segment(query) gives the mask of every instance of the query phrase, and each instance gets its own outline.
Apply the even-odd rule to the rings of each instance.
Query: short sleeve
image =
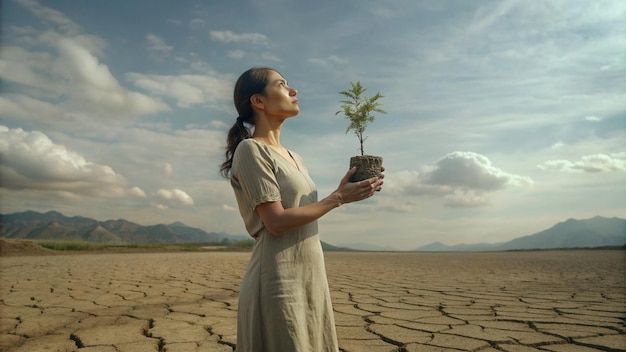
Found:
[[[280,189],[275,175],[276,165],[268,150],[262,145],[251,139],[246,139],[237,146],[233,159],[232,174],[233,181],[239,184],[240,189],[244,197],[253,209],[260,204],[275,201],[281,201]]]

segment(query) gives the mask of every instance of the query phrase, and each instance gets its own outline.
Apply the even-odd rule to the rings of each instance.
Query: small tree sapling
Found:
[[[350,121],[345,133],[347,133],[352,130],[359,140],[361,156],[353,156],[350,160],[350,167],[357,166],[357,171],[350,180],[354,182],[378,176],[380,174],[382,165],[382,157],[369,155],[364,155],[364,142],[367,138],[364,134],[369,123],[375,120],[373,113],[386,114],[386,112],[379,107],[383,104],[378,100],[384,97],[378,91],[374,96],[370,97],[364,96],[365,89],[358,80],[355,84],[351,82],[351,89],[340,91],[339,94],[346,97],[346,100],[341,100],[341,109],[334,114],[337,115],[343,113],[344,117]]]

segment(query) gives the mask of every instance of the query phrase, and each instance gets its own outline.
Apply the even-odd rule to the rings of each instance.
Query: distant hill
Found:
[[[580,220],[572,219],[559,223],[548,229],[529,236],[520,237],[504,243],[488,244],[468,244],[446,245],[440,242],[436,242],[417,248],[416,251],[489,251],[571,248],[588,248],[618,246],[626,246],[626,219],[616,218],[606,218],[597,216],[590,219]]]
[[[194,243],[205,243],[215,245],[229,245],[241,241],[252,241],[249,235],[232,235],[225,233],[207,232],[201,229],[190,227],[181,222],[175,222],[168,225],[162,224],[143,226],[123,219],[102,221],[79,216],[68,217],[56,211],[41,213],[33,211],[27,211],[5,215],[0,214],[0,237],[16,239],[45,240],[73,240],[103,243],[114,243],[153,244],[160,243],[171,244]],[[322,242],[323,251],[350,251],[351,249],[335,246]]]
[[[19,213],[0,215],[0,237],[20,239],[47,240],[75,240],[105,243],[144,243],[148,244],[163,243],[171,244],[182,243],[220,243],[227,244],[242,240],[248,240],[249,236],[240,235],[234,236],[223,233],[207,232],[197,228],[190,227],[178,222],[167,225],[163,224],[144,226],[122,219],[101,221],[79,216],[67,217],[57,211],[50,211],[46,213],[40,213],[32,211],[28,211]]]
[[[321,241],[321,243],[323,251],[353,251],[353,249],[344,247],[340,247],[329,244],[323,241]]]
[[[398,250],[390,246],[383,246],[375,245],[367,243],[357,242],[359,243],[355,243],[343,244],[341,245],[342,247],[347,248],[358,251],[396,251]]]

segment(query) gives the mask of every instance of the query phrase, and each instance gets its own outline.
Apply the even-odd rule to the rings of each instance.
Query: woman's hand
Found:
[[[384,167],[381,168],[381,172],[379,176],[353,183],[349,182],[350,177],[356,172],[356,167],[352,167],[341,180],[337,190],[333,192],[332,196],[338,197],[341,204],[359,201],[370,197],[382,189],[384,174]]]

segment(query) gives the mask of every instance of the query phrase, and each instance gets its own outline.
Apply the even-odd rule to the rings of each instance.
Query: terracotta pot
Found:
[[[350,158],[350,169],[355,166],[357,167],[356,173],[350,178],[350,182],[356,182],[378,176],[381,172],[382,168],[382,164],[383,158],[379,156],[365,155],[361,156],[354,156]]]

